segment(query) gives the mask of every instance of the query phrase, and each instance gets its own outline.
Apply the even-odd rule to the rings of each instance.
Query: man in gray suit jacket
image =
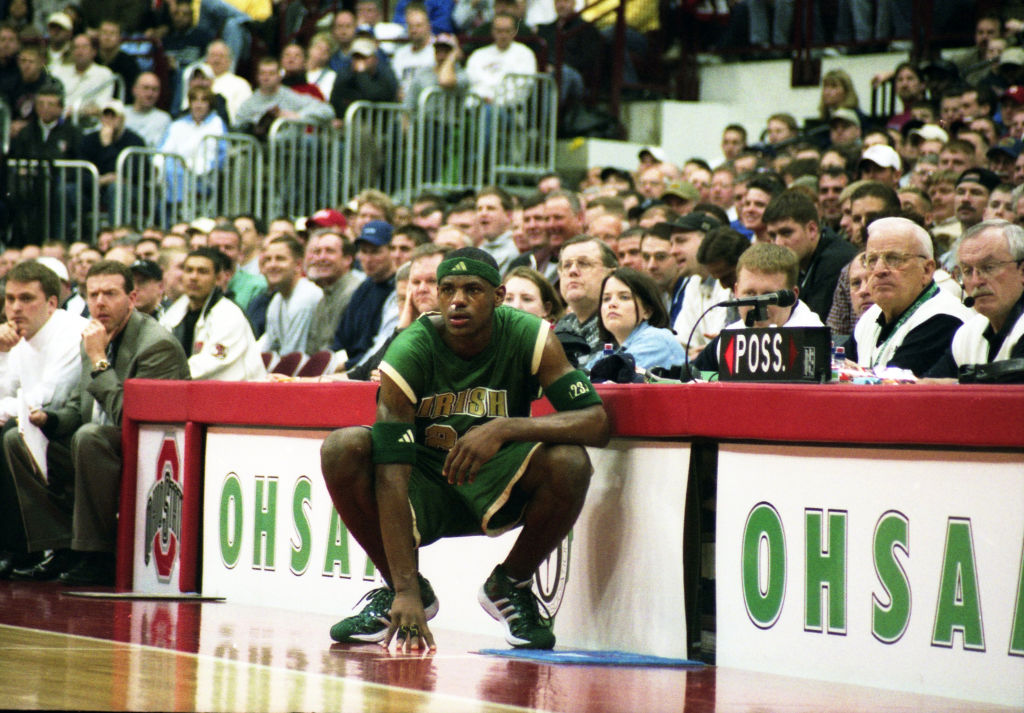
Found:
[[[113,581],[122,458],[121,431],[124,380],[133,378],[189,380],[188,361],[178,340],[149,316],[135,310],[135,293],[131,270],[117,261],[100,261],[91,267],[86,278],[86,297],[92,319],[82,333],[82,373],[78,385],[61,409],[32,411],[29,419],[51,439],[51,444],[70,441],[71,462],[74,470],[74,493],[71,505],[54,498],[39,475],[17,429],[5,433],[3,447],[14,479],[30,552],[46,548],[54,551],[34,567],[13,571],[16,578],[46,580],[57,578],[64,584],[110,585]]]

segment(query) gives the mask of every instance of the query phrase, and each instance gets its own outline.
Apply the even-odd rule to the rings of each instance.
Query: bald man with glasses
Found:
[[[905,218],[892,217],[875,220],[869,224],[866,251],[859,257],[868,275],[868,288],[875,303],[858,320],[848,350],[848,358],[868,368],[891,366],[909,370],[918,376],[924,375],[940,358],[951,343],[953,335],[973,313],[947,292],[939,289],[933,278],[936,268],[931,238],[923,228]]]

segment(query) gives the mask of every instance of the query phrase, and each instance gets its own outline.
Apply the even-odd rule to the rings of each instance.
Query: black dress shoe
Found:
[[[61,574],[57,580],[62,584],[73,586],[113,586],[115,581],[115,558],[112,553],[98,552],[83,553],[76,565]]]
[[[12,574],[15,569],[23,569],[33,567],[43,559],[43,552],[31,553],[20,553],[4,552],[0,554],[0,580],[10,579]]]
[[[59,549],[53,551],[33,566],[14,569],[11,574],[11,579],[25,581],[51,581],[57,579],[61,574],[74,566],[82,554],[68,549]]]

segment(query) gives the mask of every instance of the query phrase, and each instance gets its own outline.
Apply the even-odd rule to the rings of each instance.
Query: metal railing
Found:
[[[323,207],[337,205],[339,198],[339,179],[340,141],[339,132],[328,124],[295,119],[278,118],[274,121],[268,133],[266,160],[266,192],[265,201],[267,218],[285,215],[292,217],[308,215]]]
[[[100,220],[100,192],[98,171],[91,162],[79,160],[7,159],[7,183],[10,214],[7,243],[18,245],[32,243],[38,244],[48,239],[62,239],[69,242],[82,240],[91,241],[98,231]]]
[[[363,189],[374,188],[389,194],[401,201],[408,200],[412,193],[413,148],[411,138],[409,113],[402,104],[356,101],[349,106],[345,114],[341,175],[342,179],[341,196],[347,202]]]
[[[5,156],[9,154],[10,144],[10,131],[12,118],[10,109],[6,101],[0,101],[0,132],[2,132],[2,136],[0,136],[0,140],[2,140],[2,151]]]
[[[439,87],[433,87],[423,91],[418,98],[412,156],[413,164],[412,178],[416,193],[427,191],[448,191],[474,189],[484,184],[487,148],[484,106],[471,95],[447,91]]]
[[[276,119],[268,132],[266,145],[247,133],[205,137],[191,157],[144,147],[128,147],[118,156],[115,183],[100,189],[96,167],[85,161],[9,161],[8,183],[13,206],[10,232],[16,242],[63,235],[92,241],[100,223],[108,218],[116,224],[157,225],[163,228],[201,216],[252,214],[270,218],[279,216],[300,217],[349,200],[366,187],[378,189],[405,203],[417,192],[473,190],[485,184],[530,184],[554,168],[558,91],[550,75],[511,75],[502,84],[498,102],[489,105],[471,93],[457,94],[434,88],[420,95],[415,117],[402,104],[354,102],[346,113],[343,133],[327,124],[291,119]],[[73,169],[89,175],[83,179],[67,173]],[[9,119],[0,108],[0,126]]]
[[[491,112],[491,159],[489,168],[490,184],[511,184],[534,181],[543,175],[554,170],[556,146],[558,91],[553,78],[548,74],[526,75],[511,74],[504,76]]]
[[[203,178],[201,190],[197,196],[194,209],[196,216],[231,216],[243,213],[257,215],[262,214],[263,194],[264,155],[262,147],[256,137],[246,134],[230,133],[222,135],[212,135],[204,137],[200,144],[199,152],[220,157],[217,163]]]
[[[163,152],[156,149],[140,147],[131,147],[122,151],[118,157],[116,168],[116,187],[114,205],[114,224],[157,225],[166,228],[176,223],[189,221],[194,218],[197,188],[197,178],[188,166],[186,158],[180,154]]]

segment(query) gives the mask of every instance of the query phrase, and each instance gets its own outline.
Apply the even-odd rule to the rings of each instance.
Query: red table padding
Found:
[[[727,440],[1016,448],[1024,447],[1024,386],[987,386],[927,385],[875,386],[720,383],[666,385],[599,385],[598,390],[606,404],[614,435],[630,437],[708,438]],[[362,382],[298,383],[184,382],[131,380],[125,386],[125,417],[137,422],[292,427],[329,429],[343,426],[372,423],[375,411],[376,384]],[[551,412],[547,401],[538,402],[536,414]]]

